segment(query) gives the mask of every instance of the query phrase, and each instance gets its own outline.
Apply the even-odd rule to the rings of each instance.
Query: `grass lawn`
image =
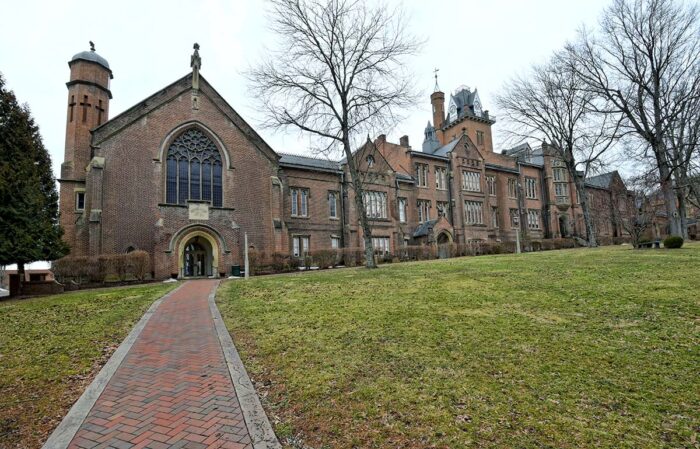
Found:
[[[39,448],[119,344],[151,304],[155,300],[173,288],[173,284],[149,284],[143,286],[85,291],[33,299],[0,302],[0,448]]]
[[[279,436],[288,448],[623,448],[698,447],[700,422],[700,243],[677,250],[634,250],[624,247],[556,251],[530,254],[488,256],[381,266],[378,270],[349,269],[226,282],[217,294],[220,308]]]

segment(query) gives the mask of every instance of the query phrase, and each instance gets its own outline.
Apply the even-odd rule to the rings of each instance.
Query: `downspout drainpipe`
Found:
[[[340,244],[341,248],[346,248],[346,201],[347,195],[345,179],[345,172],[341,170],[340,177],[340,192],[341,196],[340,199],[340,211],[341,215],[340,219],[341,223],[341,240]]]
[[[456,205],[453,202],[453,195],[452,191],[453,187],[454,176],[452,168],[452,154],[450,151],[448,162],[448,177],[449,175],[448,184],[448,198],[450,214],[450,223],[453,228],[453,233],[455,234],[454,229],[455,224],[454,221],[454,210]],[[453,240],[455,236],[456,238],[456,235],[453,235]]]

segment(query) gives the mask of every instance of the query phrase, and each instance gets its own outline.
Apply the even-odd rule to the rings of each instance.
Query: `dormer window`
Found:
[[[367,155],[366,161],[369,168],[372,168],[375,162],[374,156],[370,155],[368,157]]]

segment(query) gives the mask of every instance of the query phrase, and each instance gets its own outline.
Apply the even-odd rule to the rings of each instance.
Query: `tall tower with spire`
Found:
[[[440,89],[438,83],[438,77],[437,73],[440,69],[435,69],[435,85],[434,92],[430,95],[433,115],[433,124],[437,140],[444,144],[442,141],[442,129],[445,119],[445,94]]]

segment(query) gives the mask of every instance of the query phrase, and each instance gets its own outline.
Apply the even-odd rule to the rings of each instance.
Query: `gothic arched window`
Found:
[[[215,144],[204,133],[196,129],[189,129],[176,138],[169,147],[166,160],[166,204],[187,204],[188,200],[196,200],[209,201],[215,207],[222,207],[222,165],[221,156]]]

